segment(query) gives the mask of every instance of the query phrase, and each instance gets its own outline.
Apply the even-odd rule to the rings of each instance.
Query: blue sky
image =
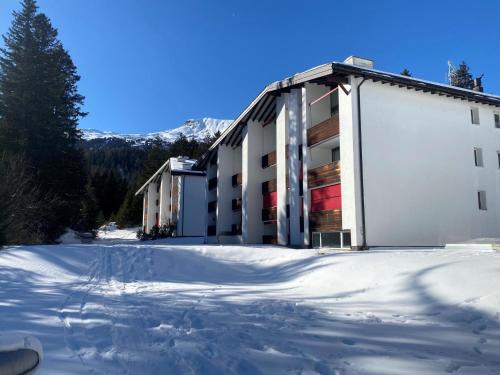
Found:
[[[457,63],[465,59],[474,75],[485,74],[484,85],[487,92],[500,94],[500,1],[488,0],[463,1],[431,0],[357,1],[339,0],[306,2],[278,0],[268,1],[189,0],[175,1],[153,0],[38,0],[40,10],[47,14],[59,30],[60,38],[72,56],[82,77],[79,87],[86,100],[85,110],[91,114],[81,122],[81,127],[124,132],[156,131],[179,126],[185,119],[204,117],[235,118],[266,84],[329,61],[340,61],[353,54],[374,59],[376,68],[399,73],[405,66],[418,78],[444,82],[448,58]],[[4,34],[10,24],[12,10],[20,8],[18,0],[0,0],[0,33]]]

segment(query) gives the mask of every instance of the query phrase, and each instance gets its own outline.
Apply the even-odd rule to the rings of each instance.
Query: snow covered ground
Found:
[[[500,374],[500,253],[474,250],[381,250],[362,253],[342,252],[319,256],[312,250],[295,250],[272,247],[252,247],[189,245],[176,241],[137,242],[132,231],[113,231],[105,234],[103,239],[91,245],[74,244],[14,247],[0,252],[0,332],[25,333],[37,336],[44,346],[45,358],[41,374],[412,374],[454,373],[459,374]]]

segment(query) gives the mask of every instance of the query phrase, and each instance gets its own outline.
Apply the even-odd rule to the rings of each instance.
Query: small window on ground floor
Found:
[[[483,162],[482,149],[480,148],[474,148],[474,156],[475,166],[478,167],[483,167]]]
[[[486,193],[485,191],[478,191],[478,202],[479,210],[487,210]]]
[[[500,128],[500,114],[496,113],[495,112],[494,117],[495,127],[498,128]]]
[[[498,165],[499,170],[500,168],[500,151],[497,151],[497,155]]]

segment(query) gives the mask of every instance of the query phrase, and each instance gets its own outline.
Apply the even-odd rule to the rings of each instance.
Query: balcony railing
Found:
[[[316,168],[312,169],[308,171],[308,187],[313,188],[325,185],[329,185],[341,182],[340,167],[340,161],[335,161]]]
[[[262,214],[261,212],[262,217],[262,221],[266,222],[267,221],[276,221],[277,219],[277,208],[275,207],[269,207],[271,208],[266,208],[262,209]]]
[[[208,211],[209,213],[214,212],[216,211],[217,205],[217,201],[215,200],[216,201],[212,201],[208,203]]]
[[[308,146],[312,146],[330,138],[339,135],[339,119],[338,114],[312,127],[307,130],[307,134]]]
[[[342,230],[342,212],[339,208],[335,210],[330,210],[315,212],[310,212],[309,214],[310,228],[311,232],[319,232],[338,231]]]
[[[267,154],[262,156],[261,162],[263,170],[264,169],[270,167],[276,164],[276,151],[274,150]]]
[[[241,210],[242,206],[242,199],[240,198],[235,198],[237,199],[232,199],[232,209],[233,211],[237,211]]]
[[[278,240],[276,235],[263,235],[262,240],[263,244],[278,244]]]
[[[242,182],[242,175],[241,173],[237,173],[232,176],[232,186],[234,187],[241,186]]]
[[[208,184],[208,189],[211,190],[215,189],[217,186],[217,177],[212,177],[214,178],[209,179]]]

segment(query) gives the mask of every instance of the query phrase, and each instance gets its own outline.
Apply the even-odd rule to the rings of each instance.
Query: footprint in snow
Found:
[[[353,340],[348,338],[346,339],[342,339],[342,343],[346,345],[352,346],[356,344],[357,343]]]

